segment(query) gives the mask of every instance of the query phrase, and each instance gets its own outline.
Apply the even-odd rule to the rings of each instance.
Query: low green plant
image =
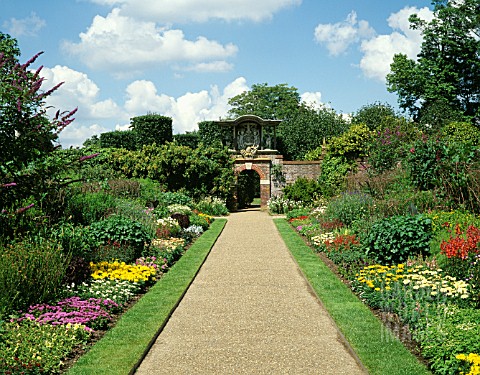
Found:
[[[99,191],[100,192],[82,193],[75,194],[69,199],[64,217],[68,217],[73,223],[81,225],[89,225],[94,222],[104,218],[115,211],[116,205],[116,199],[111,195],[105,192]]]
[[[420,344],[422,351],[422,355],[428,360],[433,371],[437,374],[447,375],[457,373],[461,368],[461,363],[455,356],[460,353],[480,353],[480,326],[478,322],[480,319],[480,310],[469,308],[460,308],[454,305],[440,306],[438,313],[427,316],[420,326],[414,333],[414,337]]]
[[[56,326],[49,324],[40,325],[40,324],[27,319],[20,322],[4,322],[0,329],[0,372],[3,374],[24,374],[28,375],[39,374],[60,374],[64,360],[72,353],[74,349],[85,347],[91,334],[81,325],[60,325]]]
[[[327,150],[331,155],[344,157],[348,160],[352,160],[367,155],[370,142],[374,134],[373,132],[369,130],[367,126],[363,124],[353,124],[347,131],[340,135],[332,138],[327,145]]]
[[[186,194],[179,192],[162,192],[158,197],[161,204],[169,206],[170,205],[176,204],[190,206],[192,203],[193,199],[189,196]]]
[[[360,192],[345,192],[331,200],[328,204],[324,213],[324,217],[332,220],[336,219],[342,222],[346,226],[351,225],[354,221],[366,219],[372,210],[374,202],[371,196]]]
[[[193,213],[189,216],[190,220],[190,225],[193,226],[200,226],[204,231],[207,230],[210,224],[208,219],[204,216],[198,215],[197,213]]]
[[[297,208],[289,211],[286,215],[287,219],[291,219],[300,217],[305,216],[309,216],[311,212],[312,211],[308,208]]]
[[[151,234],[141,223],[119,215],[113,215],[103,220],[92,223],[89,230],[92,236],[98,241],[107,246],[117,244],[135,249],[134,258],[140,256],[145,244],[150,242],[152,238]]]
[[[270,214],[285,214],[294,209],[305,207],[304,206],[303,202],[289,199],[284,197],[274,196],[268,200],[267,204]]]
[[[372,225],[370,233],[364,244],[367,256],[372,258],[381,264],[393,264],[405,262],[410,257],[429,254],[430,246],[430,242],[432,234],[431,229],[431,219],[422,215],[416,215],[412,216],[394,216],[382,219],[376,222]]]
[[[317,200],[321,193],[321,188],[319,184],[316,180],[301,177],[297,178],[293,184],[285,186],[283,190],[284,198],[295,201],[301,201],[305,206],[312,205]]]
[[[0,316],[25,308],[34,303],[46,302],[58,296],[61,291],[61,286],[71,257],[65,254],[59,245],[48,241],[36,242],[29,240],[20,242],[0,248]]]
[[[94,250],[98,246],[98,242],[91,234],[89,228],[80,225],[76,225],[71,222],[61,222],[46,229],[43,235],[53,241],[60,244],[62,247],[64,252],[76,256],[81,257],[90,261]]]
[[[195,204],[195,208],[199,211],[209,215],[216,216],[222,216],[230,214],[229,213],[225,200],[215,197],[208,197],[201,200]]]

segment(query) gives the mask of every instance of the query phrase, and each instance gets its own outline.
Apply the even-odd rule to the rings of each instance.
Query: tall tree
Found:
[[[352,117],[352,124],[363,124],[367,126],[369,130],[373,130],[382,129],[388,125],[392,120],[397,119],[397,116],[394,109],[390,105],[386,103],[375,102],[375,103],[362,106]]]
[[[340,134],[347,130],[349,126],[343,118],[332,109],[324,106],[318,109],[302,104],[293,116],[281,123],[279,128],[281,148],[279,151],[283,154],[285,158],[292,160],[302,160],[307,152],[322,146],[324,140]]]
[[[387,86],[389,91],[397,93],[400,107],[413,115],[414,119],[421,122],[430,122],[430,125],[442,125],[442,119],[450,120],[459,114],[471,118],[477,117],[480,104],[480,0],[434,0],[434,19],[429,22],[421,19],[414,13],[410,18],[411,28],[421,31],[424,39],[416,61],[410,59],[404,54],[395,55],[391,67],[391,71],[387,76]]]
[[[261,84],[253,84],[251,90],[242,93],[230,99],[229,103],[232,107],[229,111],[229,116],[236,117],[243,115],[256,115],[265,119],[272,119],[285,120],[295,114],[300,104],[300,95],[295,87],[285,84],[278,84],[274,86],[270,86],[266,83]]]

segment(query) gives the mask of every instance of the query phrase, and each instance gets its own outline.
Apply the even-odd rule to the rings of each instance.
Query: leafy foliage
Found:
[[[301,201],[305,205],[313,205],[314,201],[318,199],[321,193],[321,188],[316,180],[301,177],[297,178],[293,184],[285,186],[283,190],[284,196],[287,199],[295,201]]]
[[[441,130],[441,137],[444,142],[449,143],[470,143],[474,145],[480,145],[480,129],[470,123],[466,122],[452,122],[444,126]]]
[[[393,127],[385,127],[381,130],[377,130],[375,136],[371,138],[371,142],[368,148],[368,162],[371,168],[371,171],[375,173],[382,173],[386,171],[394,169],[398,163],[405,157],[407,151],[405,145],[418,139],[419,131],[414,127],[412,123],[409,123],[404,120],[398,120],[391,124]]]
[[[422,20],[416,14],[410,17],[411,28],[422,31],[423,37],[423,43],[416,63],[403,54],[395,55],[391,68],[391,73],[387,75],[388,91],[397,93],[400,107],[414,115],[419,120],[434,107],[441,107],[443,111],[435,110],[438,117],[437,124],[430,122],[431,127],[437,125],[448,113],[458,112],[471,118],[476,115],[480,104],[479,98],[480,88],[480,62],[478,58],[480,49],[478,7],[478,0],[468,0],[460,2],[441,0],[435,0],[434,19],[429,22]],[[431,115],[429,120],[436,120]]]
[[[316,109],[301,105],[297,111],[291,117],[284,121],[279,126],[279,131],[282,146],[281,151],[286,159],[297,160],[304,159],[305,154],[310,151],[321,147],[326,139],[342,134],[348,127],[344,119],[331,108],[324,107]]]
[[[390,126],[390,123],[397,118],[395,111],[389,104],[385,103],[375,102],[375,103],[362,106],[353,116],[351,122],[353,124],[362,124],[366,125],[369,130],[372,131],[384,128]]]
[[[322,160],[321,171],[318,181],[322,195],[326,197],[331,197],[345,190],[345,184],[347,173],[353,169],[356,165],[354,161],[353,162],[348,160],[342,156],[334,156],[328,152]]]
[[[45,302],[58,296],[70,260],[58,245],[47,241],[38,242],[25,240],[12,245],[8,245],[0,249],[0,315],[10,313],[16,310],[23,309],[34,303]]]
[[[137,149],[137,137],[136,133],[130,130],[126,130],[124,131],[117,131],[105,132],[100,134],[99,142],[100,148],[123,148],[129,150],[133,150]]]
[[[130,124],[131,122],[130,128],[135,132],[136,136],[137,149],[141,149],[145,145],[149,145],[153,144],[162,145],[168,142],[172,142],[173,138],[172,118],[155,114],[146,114],[148,115],[139,116],[131,118]]]
[[[227,150],[208,147],[202,147],[195,149],[173,143],[168,143],[161,146],[151,145],[145,146],[138,151],[117,150],[110,155],[111,164],[114,169],[122,172],[126,177],[147,178],[154,180],[161,184],[165,190],[172,192],[179,191],[184,191],[194,198],[201,198],[208,195],[212,195],[224,198],[229,196],[233,178],[232,160]]]
[[[404,262],[410,257],[428,254],[430,249],[429,244],[432,235],[431,226],[431,219],[421,215],[413,216],[394,216],[382,219],[374,223],[372,227],[368,238],[365,244],[367,256],[374,259],[381,264],[395,264]]]
[[[62,187],[66,183],[64,171],[76,160],[63,160],[60,154],[55,153],[55,143],[60,132],[73,121],[74,110],[70,112],[57,112],[53,119],[49,120],[46,115],[45,98],[54,92],[61,84],[46,91],[42,90],[41,66],[33,73],[30,66],[38,59],[39,53],[23,64],[18,61],[19,51],[16,40],[0,32],[0,145],[0,214],[0,234],[11,235],[21,235],[21,230],[17,231],[18,222],[17,217],[22,216],[24,212],[35,207],[38,211],[36,217],[44,217],[58,212],[58,202]],[[80,158],[75,162],[84,160]]]
[[[189,147],[193,149],[197,148],[199,146],[200,138],[199,133],[198,131],[194,131],[192,132],[188,132],[181,134],[177,134],[173,135],[173,141],[180,145]]]
[[[334,156],[344,157],[349,160],[350,160],[366,156],[368,152],[368,146],[373,136],[373,132],[371,132],[365,124],[354,124],[346,132],[330,139],[327,145],[327,152]]]
[[[120,247],[130,247],[134,248],[136,252],[135,256],[139,257],[144,247],[144,244],[150,242],[153,236],[141,223],[132,220],[128,218],[116,215],[113,215],[103,220],[95,222],[90,225],[89,231],[94,238],[105,246]]]
[[[350,192],[348,193],[344,193],[333,199],[329,202],[324,213],[325,217],[331,220],[338,220],[347,226],[350,226],[354,221],[367,219],[371,211],[373,204],[373,199],[368,195],[358,192]]]
[[[292,86],[290,88],[286,83],[278,84],[274,86],[269,86],[266,82],[261,84],[253,84],[251,89],[231,98],[228,103],[232,107],[229,111],[229,115],[233,117],[238,117],[242,115],[255,115],[264,119],[283,120],[290,118],[296,112],[300,102],[300,96],[296,88]]]

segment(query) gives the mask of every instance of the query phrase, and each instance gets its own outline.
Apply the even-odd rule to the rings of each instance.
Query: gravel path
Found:
[[[248,210],[231,214],[224,230],[190,288],[139,368],[136,374],[356,374],[366,374],[365,370],[356,360],[331,319],[314,294],[298,268],[277,231],[272,219],[267,213],[256,210]]]

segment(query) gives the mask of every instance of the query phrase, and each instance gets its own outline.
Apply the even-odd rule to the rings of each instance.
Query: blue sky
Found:
[[[132,117],[156,112],[173,118],[174,133],[196,130],[198,121],[224,119],[228,110],[228,99],[260,83],[272,85],[283,83],[296,87],[304,100],[315,105],[327,105],[344,114],[355,112],[364,105],[379,101],[396,106],[396,95],[386,92],[385,77],[394,53],[405,53],[412,58],[416,58],[422,39],[419,33],[409,29],[408,15],[415,12],[428,21],[432,16],[430,0],[228,0],[0,0],[0,31],[18,39],[22,63],[40,51],[45,51],[36,62],[36,67],[43,65],[44,88],[48,89],[59,82],[66,82],[47,102],[56,109],[70,110],[78,106],[77,119],[60,134],[62,146],[80,146],[86,138],[102,132],[127,128]]]

